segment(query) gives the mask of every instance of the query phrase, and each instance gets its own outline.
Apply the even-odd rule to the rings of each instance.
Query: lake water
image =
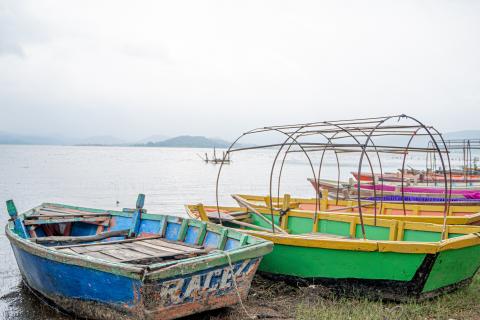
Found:
[[[3,228],[8,219],[5,206],[5,200],[14,199],[20,213],[44,202],[54,202],[107,209],[114,208],[134,207],[137,194],[143,192],[146,196],[145,206],[148,211],[176,215],[185,215],[183,205],[189,203],[214,204],[216,178],[219,166],[203,162],[198,156],[212,150],[197,149],[110,147],[21,146],[0,145],[0,223],[2,227],[0,233],[0,319],[68,319],[43,304],[22,284],[17,266]],[[220,204],[234,205],[229,195],[233,193],[254,193],[268,195],[270,172],[275,150],[256,150],[232,155],[232,164],[224,166],[220,183]],[[282,176],[281,194],[288,192],[296,196],[314,197],[315,193],[306,179],[313,175],[302,154],[289,154]],[[337,169],[333,156],[328,155],[325,160],[322,178],[335,178]],[[342,160],[342,179],[347,179],[349,171],[357,169],[357,159],[350,156]],[[394,170],[400,166],[400,157],[391,157],[382,162],[385,170]],[[421,167],[425,166],[423,159],[411,159]],[[318,167],[319,157],[313,156],[312,160]]]
[[[113,208],[134,207],[137,194],[143,192],[146,196],[145,206],[149,212],[167,213],[174,215],[185,215],[183,205],[187,203],[215,203],[215,182],[219,166],[203,162],[198,156],[212,150],[196,149],[108,147],[20,146],[12,146],[2,145],[0,149],[0,222],[2,226],[0,233],[0,277],[2,281],[0,289],[0,319],[62,319],[63,317],[42,304],[22,285],[19,272],[3,228],[8,219],[5,206],[5,201],[13,198],[20,213],[44,202],[54,202],[109,209]],[[222,203],[233,204],[229,196],[232,193],[267,193],[272,152],[257,151],[234,155],[232,164],[224,166],[220,191]],[[295,183],[297,194],[314,196],[313,190],[306,180],[309,167],[293,160],[291,166],[286,167],[285,178]]]

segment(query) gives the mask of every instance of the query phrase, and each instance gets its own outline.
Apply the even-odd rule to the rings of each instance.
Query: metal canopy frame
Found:
[[[273,179],[275,171],[278,170],[278,176],[276,192],[279,199],[282,173],[288,154],[296,152],[303,153],[311,169],[314,180],[318,182],[321,176],[325,153],[329,151],[335,154],[337,169],[337,201],[339,196],[341,167],[338,155],[342,153],[360,153],[357,174],[361,176],[364,159],[368,165],[370,173],[375,178],[374,165],[378,163],[380,180],[383,181],[382,154],[396,154],[403,155],[401,167],[401,183],[403,210],[406,215],[406,209],[404,193],[405,171],[405,162],[409,153],[418,152],[438,158],[443,168],[443,178],[445,193],[442,240],[445,235],[447,216],[450,204],[452,183],[451,170],[451,165],[448,147],[440,132],[432,126],[428,126],[413,117],[402,114],[390,116],[341,120],[316,122],[298,124],[271,126],[253,129],[242,134],[230,145],[224,157],[236,152],[260,149],[278,149],[273,160],[270,172],[269,191],[272,200],[274,185]],[[284,138],[277,143],[252,146],[237,146],[239,141],[247,136],[257,135],[274,132],[281,134]],[[357,184],[357,195],[358,209],[363,238],[366,239],[360,192],[362,180],[358,179]],[[409,138],[405,146],[385,143],[384,139],[378,144],[374,143],[375,138],[396,137]],[[219,207],[219,184],[224,163],[222,162],[217,173],[216,186],[216,202],[219,222],[223,225]],[[376,178],[372,179],[373,186],[374,224],[377,220],[377,197]],[[412,143],[416,137],[425,137],[429,140],[427,146],[423,147],[413,146]],[[313,222],[318,220],[319,203],[321,196],[317,187]],[[322,152],[317,171],[310,155],[314,152]],[[273,213],[274,212],[273,201],[269,201],[272,233],[275,233]],[[380,211],[383,205],[383,188],[380,188]],[[321,139],[321,142],[310,139]]]

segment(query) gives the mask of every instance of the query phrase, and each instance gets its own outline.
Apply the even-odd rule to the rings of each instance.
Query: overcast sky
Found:
[[[177,1],[66,1],[44,1],[0,0],[0,131],[42,135],[59,134],[67,136],[114,135],[124,139],[139,138],[154,134],[197,134],[230,139],[243,131],[263,125],[328,120],[403,113],[412,115],[444,131],[478,129],[480,104],[480,1],[404,1],[317,1]]]

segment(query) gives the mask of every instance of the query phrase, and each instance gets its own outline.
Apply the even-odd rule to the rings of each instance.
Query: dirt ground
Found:
[[[362,297],[344,297],[334,293],[327,288],[320,286],[313,286],[301,287],[289,285],[283,282],[270,280],[257,275],[254,278],[249,296],[243,303],[236,306],[198,315],[191,319],[214,320],[259,319],[347,319],[351,320],[360,319],[388,320],[393,319],[422,319],[426,320],[441,319],[449,320],[470,319],[480,320],[480,275],[476,274],[471,285],[465,288],[438,298],[421,302],[412,301],[403,303],[382,302],[377,300],[373,301]]]

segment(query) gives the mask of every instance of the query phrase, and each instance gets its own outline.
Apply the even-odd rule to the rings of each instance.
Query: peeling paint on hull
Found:
[[[236,286],[232,279],[229,265],[211,268],[194,274],[172,279],[164,279],[156,281],[142,281],[76,266],[65,265],[40,257],[31,254],[12,245],[23,279],[27,285],[66,312],[85,318],[110,320],[119,319],[173,319],[192,314],[236,304],[239,300],[236,287],[243,299],[247,296],[251,282],[260,262],[261,258],[245,260],[233,264],[233,271],[235,275]],[[72,284],[72,280],[81,281],[84,285]],[[78,272],[82,272],[82,277],[78,277]]]

